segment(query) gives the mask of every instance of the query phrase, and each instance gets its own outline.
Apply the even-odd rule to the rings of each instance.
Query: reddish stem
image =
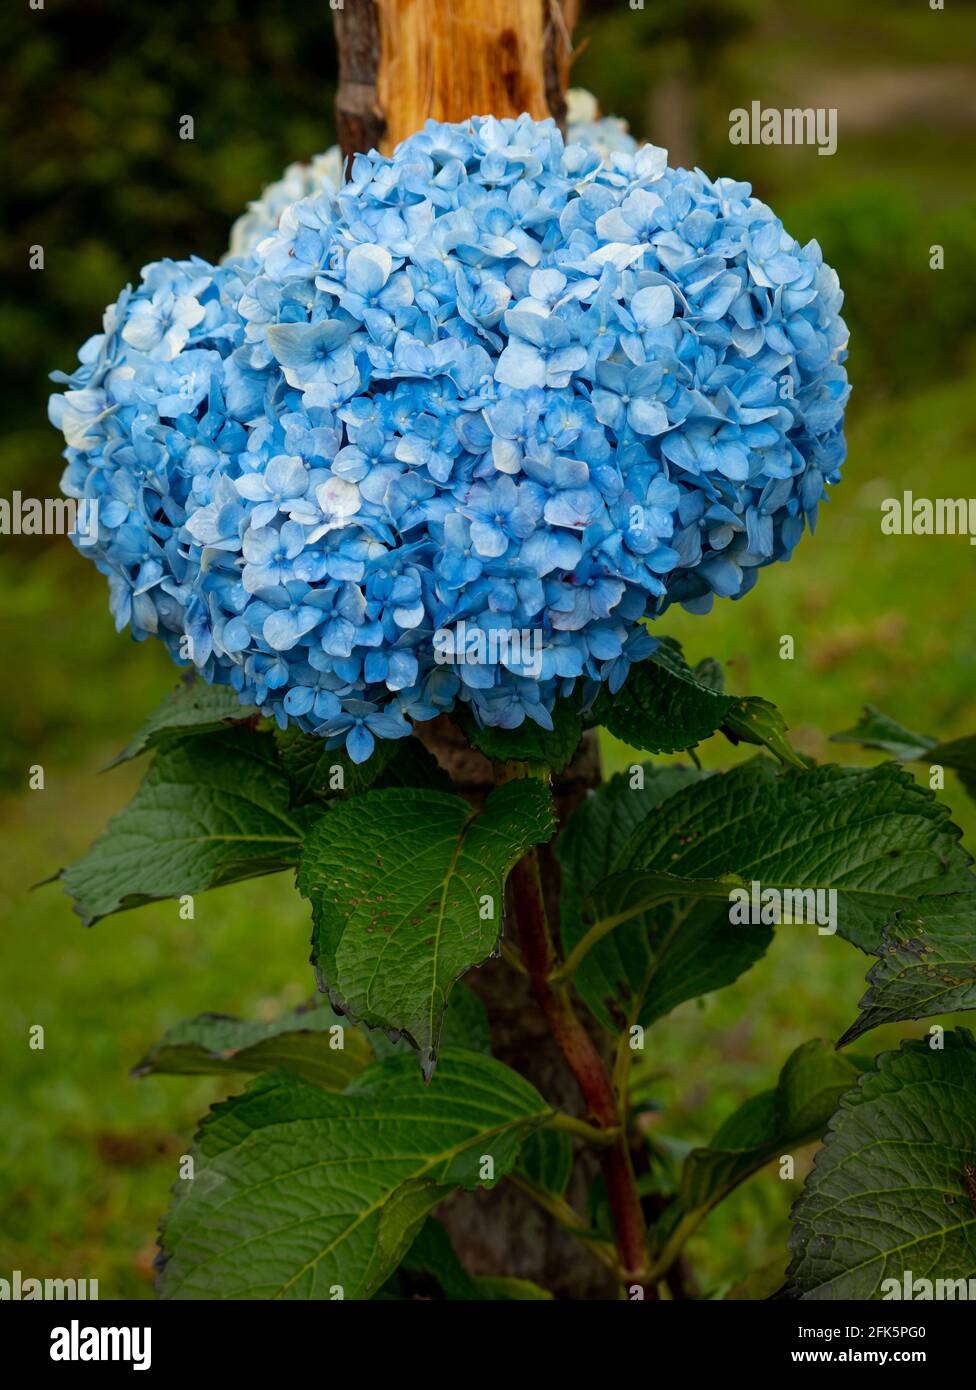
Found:
[[[532,851],[512,869],[511,880],[522,956],[534,994],[553,1037],[572,1071],[587,1107],[587,1118],[598,1127],[622,1129],[616,1143],[600,1150],[599,1159],[609,1199],[621,1269],[624,1281],[644,1285],[646,1297],[656,1297],[653,1287],[646,1286],[646,1227],[634,1176],[627,1141],[610,1075],[596,1046],[576,1014],[565,986],[549,984],[548,977],[555,963],[552,940],[547,921],[536,852]]]

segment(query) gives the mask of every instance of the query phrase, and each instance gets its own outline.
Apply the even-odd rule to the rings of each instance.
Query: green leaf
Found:
[[[256,1074],[280,1067],[329,1090],[340,1091],[373,1059],[373,1051],[361,1033],[347,1025],[322,1003],[293,1009],[269,1023],[246,1021],[218,1014],[204,1014],[172,1027],[133,1070],[134,1077],[155,1074]],[[334,1034],[330,1030],[338,1026],[342,1031]],[[334,1046],[340,1039],[343,1047]]]
[[[841,1101],[804,1190],[793,1209],[792,1261],[787,1288],[796,1297],[812,1300],[878,1299],[895,1293],[885,1280],[901,1281],[908,1272],[917,1279],[972,1279],[976,1262],[976,1042],[966,1029],[945,1033],[941,1051],[917,1039],[903,1043],[899,1051],[886,1053]]]
[[[922,757],[936,744],[937,740],[908,730],[873,707],[867,704],[860,720],[850,729],[832,735],[830,741],[841,743],[855,743],[861,746],[885,751],[901,761],[911,761]]]
[[[564,873],[582,894],[588,893],[610,873],[616,857],[633,831],[664,800],[701,779],[704,774],[699,769],[681,765],[657,766],[649,762],[616,774],[591,792],[570,815],[555,844],[554,851]]]
[[[501,762],[511,761],[527,763],[535,767],[544,767],[555,773],[561,772],[571,760],[581,740],[583,731],[578,698],[556,699],[552,714],[554,728],[550,731],[528,718],[516,729],[479,726],[467,706],[459,705],[452,716],[463,730],[472,745],[490,759]]]
[[[490,1024],[485,1007],[474,991],[459,980],[450,992],[442,1029],[440,1045],[444,1048],[458,1048],[490,1055],[491,1049]],[[377,1028],[370,1035],[370,1041],[377,1056],[383,1057],[407,1053],[410,1049],[410,1043],[402,1036],[391,1039]]]
[[[401,1261],[433,1207],[455,1188],[478,1189],[484,1157],[493,1158],[495,1181],[511,1171],[524,1138],[552,1112],[530,1083],[493,1059],[462,1052],[446,1053],[436,1074],[427,1085],[408,1056],[371,1064],[343,1094],[334,1095],[282,1071],[259,1076],[243,1094],[215,1107],[203,1124],[195,1146],[195,1178],[176,1185],[176,1197],[162,1225],[162,1296],[185,1299],[330,1299],[339,1285],[345,1298],[370,1298]]]
[[[729,892],[735,881],[674,878],[664,874],[642,875],[637,881],[627,872],[607,879],[593,895],[593,915],[606,927],[618,926],[600,939],[577,968],[571,955],[566,962],[576,984],[592,956],[599,952],[605,976],[609,968],[609,950],[615,951],[620,963],[608,983],[613,991],[591,1004],[588,985],[581,990],[597,1017],[614,1031],[639,1023],[645,1029],[682,1003],[729,986],[762,957],[774,937],[772,929],[762,925],[729,926]],[[585,937],[577,945],[584,950]],[[642,926],[634,921],[639,914]]]
[[[106,770],[138,756],[150,749],[180,738],[218,730],[228,723],[261,718],[257,709],[242,704],[232,687],[213,685],[196,679],[181,684],[169,694],[148,718],[126,746],[107,766]]]
[[[497,787],[478,814],[461,798],[440,792],[408,789],[373,790],[334,807],[310,832],[302,852],[297,882],[313,907],[313,964],[335,1007],[368,1026],[403,1032],[418,1050],[426,1073],[433,1068],[447,995],[458,976],[493,953],[499,937],[505,879],[512,866],[533,845],[548,839],[555,827],[549,789],[537,778],[524,778]]]
[[[721,730],[732,740],[766,745],[779,759],[802,768],[806,766],[786,740],[786,724],[773,705],[757,697],[734,697],[722,691],[721,671],[713,661],[704,661],[693,672],[684,659],[679,643],[666,637],[648,659],[632,667],[622,688],[614,696],[603,686],[593,706],[593,717],[624,743],[651,753],[669,753],[689,749]]]
[[[614,872],[595,886],[575,912],[570,890],[563,935],[568,970],[598,1020],[614,1030],[638,1022],[645,1027],[687,999],[730,983],[763,954],[772,936],[769,925],[733,925],[729,920],[728,891],[736,882],[757,882],[766,888],[836,891],[837,931],[866,951],[878,948],[885,924],[922,895],[972,891],[974,882],[947,808],[892,763],[868,770],[831,767],[779,774],[767,760],[758,759],[726,773],[701,779],[668,798],[638,825],[614,861]],[[678,902],[662,916],[660,904],[665,896]]]
[[[404,786],[450,790],[450,779],[418,738],[410,737],[398,740],[378,740],[369,759],[361,764],[355,764],[342,748],[327,748],[325,739],[291,728],[275,731],[279,756],[291,784],[293,805],[304,805],[324,799],[337,799],[361,793],[369,788]]]
[[[603,686],[593,706],[594,718],[616,737],[632,747],[653,753],[669,753],[688,749],[715,733],[722,724],[735,701],[709,683],[698,680],[685,661],[678,643],[666,637],[649,658],[632,666],[622,687],[614,696]]]
[[[733,743],[743,742],[766,746],[784,764],[804,770],[811,765],[797,754],[786,737],[787,727],[780,712],[769,702],[759,697],[749,697],[735,703],[728,713],[721,730]]]
[[[113,819],[85,855],[59,875],[87,926],[105,916],[159,899],[176,897],[295,866],[302,840],[302,826],[289,809],[289,785],[276,760],[272,735],[235,728],[219,734],[204,734],[160,750],[132,802]]]
[[[655,1235],[665,1265],[704,1218],[729,1193],[772,1160],[821,1136],[842,1095],[854,1085],[859,1075],[858,1067],[821,1040],[813,1040],[796,1049],[782,1068],[776,1088],[749,1099],[719,1129],[707,1146],[693,1149],[684,1160],[675,1201],[667,1210]]]
[[[408,737],[397,741],[394,756],[379,775],[374,785],[378,788],[402,787],[449,791],[453,788],[450,776],[438,763],[435,757],[417,737]]]
[[[674,875],[657,875],[658,896],[676,900],[651,912],[648,897],[643,897],[644,928],[632,923],[622,930],[609,932],[590,949],[574,972],[573,983],[598,1021],[611,1032],[639,1022],[645,1026],[684,999],[730,984],[764,952],[773,934],[763,927],[728,930],[728,918],[710,902],[695,906],[677,901],[684,886]],[[564,953],[570,957],[590,929],[596,909],[591,904],[584,916],[583,901],[603,879],[605,886],[601,906],[609,915],[628,898],[634,875],[610,880],[611,869],[635,828],[671,797],[701,781],[706,774],[692,767],[643,765],[639,774],[619,773],[594,792],[571,814],[555,848],[562,868],[561,934]],[[669,942],[677,949],[667,958],[662,946]],[[727,904],[729,884],[717,889]],[[677,924],[681,924],[680,936],[673,936]],[[653,986],[653,1000],[644,1002]]]
[[[727,773],[710,777],[668,800],[634,832],[618,859],[614,871],[648,876],[651,885],[662,871],[682,878],[715,880],[730,875],[766,888],[836,890],[838,933],[868,952],[880,946],[883,927],[907,904],[925,895],[973,891],[969,857],[958,845],[960,830],[950,821],[947,807],[891,762],[869,769],[824,766],[809,771],[777,773],[769,762],[758,758]]]
[[[432,1217],[427,1219],[392,1279],[412,1294],[425,1293],[429,1297],[439,1293],[446,1301],[473,1301],[481,1297],[475,1280],[467,1273],[454,1250],[448,1233],[440,1222]]]
[[[573,1163],[572,1144],[567,1132],[551,1129],[541,1129],[535,1131],[524,1144],[519,1160],[518,1171],[537,1187],[554,1196],[562,1197],[565,1193],[572,1171]]]
[[[930,766],[943,766],[956,771],[967,793],[976,800],[976,734],[942,742],[928,736],[911,732],[870,706],[866,706],[861,720],[851,729],[832,736],[832,741],[857,743],[865,747],[881,749],[900,760],[924,763]]]
[[[529,1280],[491,1276],[470,1277],[459,1260],[446,1231],[439,1221],[431,1216],[424,1224],[398,1269],[376,1297],[409,1297],[442,1298],[447,1301],[552,1300],[552,1294]],[[533,1131],[526,1142],[530,1144],[535,1135]]]
[[[715,658],[707,657],[699,661],[693,669],[693,674],[698,682],[716,691],[721,692],[725,689],[724,675],[721,665]]]
[[[976,800],[976,736],[967,736],[958,739],[936,744],[921,761],[927,761],[930,765],[940,765],[956,771],[965,790],[972,799]]]
[[[868,991],[860,1002],[861,1015],[838,1042],[840,1047],[883,1023],[922,1018],[976,1008],[976,897],[970,894],[923,900],[886,929],[878,961],[867,974]]]
[[[377,740],[370,758],[361,764],[354,764],[342,748],[328,749],[324,738],[304,733],[292,726],[284,730],[276,729],[275,736],[279,757],[291,785],[293,805],[303,805],[318,799],[361,793],[370,787],[395,756],[398,741]]]

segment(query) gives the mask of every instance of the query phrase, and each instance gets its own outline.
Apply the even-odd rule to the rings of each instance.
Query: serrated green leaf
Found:
[[[632,747],[653,753],[668,753],[686,750],[711,736],[722,724],[735,700],[710,684],[697,679],[685,661],[679,644],[670,639],[664,639],[649,658],[632,666],[624,685],[613,695],[603,686],[593,706],[594,718],[616,737]]]
[[[320,799],[360,793],[372,786],[396,755],[399,741],[377,740],[370,758],[361,764],[354,764],[342,748],[327,748],[325,739],[291,727],[275,730],[275,736],[279,757],[292,788],[293,805],[302,805]]]
[[[212,685],[200,680],[191,680],[176,687],[147,719],[123,750],[108,764],[106,770],[134,758],[151,749],[176,739],[216,731],[228,723],[260,718],[260,712],[255,708],[242,704],[232,687]]]
[[[454,1250],[448,1233],[440,1222],[431,1216],[424,1224],[390,1282],[407,1288],[411,1294],[424,1293],[429,1297],[440,1296],[449,1301],[473,1301],[481,1297],[474,1279],[467,1273]],[[435,1286],[425,1289],[424,1284]]]
[[[820,1039],[811,1041],[794,1050],[782,1069],[776,1088],[749,1099],[721,1126],[707,1146],[691,1150],[683,1164],[674,1211],[668,1210],[669,1224],[679,1221],[685,1238],[718,1202],[770,1161],[821,1136],[842,1095],[858,1080],[859,1068]]]
[[[636,829],[615,864],[615,872],[655,875],[665,872],[684,878],[716,879],[729,875],[770,888],[836,890],[838,933],[866,951],[878,948],[883,928],[898,911],[923,895],[973,891],[974,880],[947,808],[897,766],[888,762],[871,769],[842,768],[830,765],[799,773],[777,773],[769,762],[761,759],[709,778],[670,799]]]
[[[887,752],[899,760],[910,761],[924,756],[928,749],[935,746],[937,740],[908,730],[873,707],[867,704],[858,723],[850,729],[832,735],[830,741],[841,743],[853,743]]]
[[[519,727],[512,729],[479,726],[470,711],[463,705],[458,706],[453,716],[475,748],[494,761],[524,762],[537,767],[544,767],[555,773],[561,772],[571,760],[582,738],[583,727],[577,697],[556,699],[552,714],[554,728],[550,731],[528,718]]]
[[[60,873],[66,891],[75,899],[75,909],[88,925],[105,916],[159,899],[176,897],[295,866],[304,828],[289,809],[289,784],[276,759],[272,735],[233,728],[218,734],[203,734],[160,750],[131,803],[113,819],[83,857]]]
[[[607,942],[615,949],[620,963],[609,983],[613,991],[592,1006],[598,1018],[616,1031],[637,1023],[646,1028],[689,999],[700,997],[730,985],[762,957],[774,937],[768,926],[750,924],[729,928],[729,892],[735,883],[721,880],[681,879],[663,874],[641,876],[637,883],[628,874],[614,875],[598,887],[593,897],[593,916],[608,930],[577,968],[571,955],[566,964],[576,984],[592,955],[601,952],[604,975],[608,969]],[[586,943],[585,936],[577,945],[581,951]],[[590,1002],[586,986],[583,995]]]
[[[903,913],[885,931],[878,961],[867,975],[868,990],[860,1002],[861,1015],[836,1045],[842,1046],[883,1023],[922,1018],[976,1008],[976,897],[968,893],[960,896],[925,899]]]
[[[155,1074],[242,1074],[253,1075],[280,1067],[329,1090],[341,1091],[373,1058],[373,1051],[362,1034],[346,1024],[322,1003],[293,1009],[269,1023],[247,1021],[216,1014],[204,1014],[172,1027],[133,1070],[134,1077]],[[338,1035],[329,1031],[338,1025],[343,1030]],[[341,1049],[333,1044],[341,1038]]]
[[[750,1098],[720,1127],[708,1145],[690,1150],[685,1157],[673,1202],[665,1209],[650,1236],[656,1278],[664,1274],[708,1213],[738,1186],[775,1159],[821,1137],[842,1095],[855,1083],[861,1069],[855,1059],[842,1056],[821,1040],[813,1040],[797,1048],[782,1068],[776,1087]]]
[[[459,980],[450,992],[441,1032],[441,1047],[446,1048],[458,1048],[487,1054],[491,1052],[490,1022],[484,1005],[475,993]],[[381,1058],[405,1053],[410,1050],[410,1043],[403,1037],[391,1039],[379,1029],[373,1029],[368,1038],[377,1056]]]
[[[632,832],[664,800],[701,779],[704,774],[699,769],[681,765],[659,766],[644,762],[635,768],[619,772],[588,794],[568,818],[554,846],[554,852],[564,873],[581,893],[587,893],[610,873],[615,859]]]
[[[723,692],[721,671],[715,662],[707,659],[693,671],[684,659],[679,643],[666,637],[648,659],[633,666],[622,688],[614,696],[603,686],[593,706],[593,717],[624,743],[651,753],[669,753],[689,749],[721,730],[734,742],[742,741],[766,745],[780,760],[802,768],[806,766],[787,742],[785,721],[772,704],[757,697],[736,697]]]
[[[926,756],[918,761],[926,761],[931,765],[940,765],[956,771],[963,786],[970,797],[976,800],[976,736],[967,736],[937,744],[929,750]]]
[[[976,736],[971,735],[941,742],[932,737],[910,731],[870,706],[866,706],[862,718],[853,728],[832,736],[832,741],[854,743],[888,752],[900,761],[925,763],[930,766],[948,767],[957,773],[963,786],[969,795],[976,800]]]
[[[454,982],[466,970],[486,959],[496,947],[500,930],[504,883],[511,866],[532,846],[549,838],[555,826],[549,789],[537,778],[524,778],[497,787],[479,814],[459,797],[433,791],[397,789],[371,791],[334,807],[310,832],[302,852],[298,878],[300,890],[313,904],[313,964],[335,1007],[369,1026],[403,1032],[418,1050],[426,1073],[433,1067],[447,997]]]
[[[793,1209],[792,1260],[787,1289],[794,1296],[810,1300],[880,1299],[895,1292],[886,1279],[902,1286],[905,1275],[932,1280],[972,1279],[976,1266],[976,1043],[968,1029],[946,1032],[941,1051],[915,1039],[904,1043],[899,1051],[886,1053],[840,1102],[804,1190]]]
[[[262,1075],[241,1095],[215,1107],[204,1122],[195,1146],[195,1178],[177,1185],[176,1197],[162,1225],[161,1296],[186,1299],[329,1299],[338,1285],[346,1298],[370,1298],[400,1262],[432,1208],[455,1187],[479,1188],[484,1156],[493,1158],[495,1181],[511,1170],[525,1136],[552,1113],[532,1085],[493,1059],[462,1052],[446,1053],[434,1078],[426,1085],[411,1058],[394,1058],[371,1065],[339,1096],[280,1071]]]
[[[796,753],[786,737],[787,727],[780,712],[769,702],[759,697],[748,697],[734,703],[728,712],[721,730],[733,743],[743,742],[767,747],[784,764],[804,770],[810,765]]]
[[[537,1187],[554,1196],[561,1198],[565,1193],[572,1172],[573,1162],[572,1145],[569,1135],[563,1131],[551,1129],[538,1129],[531,1135],[523,1146],[518,1165],[518,1171]]]
[[[767,927],[751,927],[729,932],[727,916],[712,903],[693,904],[676,900],[682,884],[673,876],[661,874],[657,884],[673,902],[652,912],[643,898],[642,927],[633,922],[607,934],[590,949],[573,974],[573,983],[598,1021],[611,1032],[635,1023],[647,1026],[683,1000],[730,984],[764,952],[773,935]],[[583,915],[583,901],[609,873],[632,833],[669,798],[701,781],[707,775],[693,767],[643,765],[639,778],[621,772],[590,795],[570,817],[555,847],[563,870],[561,932],[564,954],[569,957],[592,925],[596,908],[591,904]],[[609,913],[629,896],[631,877],[608,882],[601,906]],[[721,895],[727,904],[728,885],[721,885]],[[670,942],[671,954],[663,949]]]
[[[359,794],[368,789],[402,786],[443,790],[451,790],[450,779],[427,748],[415,737],[392,740],[378,740],[369,759],[361,764],[355,764],[342,748],[327,748],[325,739],[291,728],[275,731],[279,757],[291,784],[293,805],[302,805]]]
[[[308,1005],[298,1007],[267,1023],[242,1020],[218,1014],[203,1014],[172,1027],[132,1071],[133,1077],[154,1074],[255,1074],[281,1067],[330,1090],[340,1090],[372,1060],[406,1053],[409,1047],[405,1040],[393,1041],[377,1030],[367,1039],[364,1033],[331,1010],[320,997]],[[460,981],[450,995],[442,1033],[443,1046],[490,1054],[490,1027],[484,1004]],[[332,1028],[341,1027],[342,1048],[333,1045]]]
[[[947,809],[892,763],[868,770],[831,767],[778,774],[771,763],[758,759],[726,773],[703,779],[667,799],[637,826],[615,861],[613,873],[593,888],[583,906],[570,911],[564,929],[567,963],[588,1005],[604,1025],[618,1029],[632,1022],[646,1026],[686,999],[732,982],[764,952],[771,938],[770,926],[731,924],[727,899],[732,884],[757,882],[766,888],[836,892],[837,932],[868,952],[879,945],[884,926],[920,896],[972,891],[975,882]],[[681,900],[665,917],[658,908],[663,896]]]

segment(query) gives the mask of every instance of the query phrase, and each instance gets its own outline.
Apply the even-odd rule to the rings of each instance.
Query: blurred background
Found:
[[[802,242],[815,235],[846,289],[853,385],[846,478],[791,564],[769,571],[741,604],[719,603],[708,618],[669,614],[661,626],[681,639],[691,660],[714,655],[735,692],[763,694],[781,706],[798,747],[821,758],[859,760],[855,751],[825,742],[871,702],[913,729],[947,738],[976,728],[976,553],[963,537],[882,537],[879,504],[887,496],[970,497],[976,487],[976,393],[973,389],[976,237],[972,158],[976,103],[976,6],[957,0],[936,12],[923,0],[644,0],[584,0],[572,81],[683,163],[748,180]],[[128,1070],[166,1027],[201,1010],[268,1016],[310,994],[305,909],[281,879],[263,879],[199,898],[192,923],[165,903],[82,929],[57,886],[26,890],[78,854],[134,789],[143,769],[135,765],[96,775],[175,679],[164,649],[114,634],[103,579],[63,539],[0,537],[4,665],[0,787],[4,927],[0,956],[0,1275],[98,1277],[103,1297],[150,1296],[155,1226],[196,1120],[220,1090],[199,1078],[128,1079]],[[101,311],[146,262],[165,256],[221,256],[232,220],[286,166],[332,144],[335,55],[329,7],[278,0],[213,0],[206,6],[138,0],[50,0],[41,12],[20,4],[1,27],[5,98],[0,129],[9,164],[3,184],[0,495],[56,496],[60,438],[46,422],[47,372],[73,367],[76,347],[100,327]],[[669,1108],[657,1126],[682,1145],[703,1142],[742,1099],[771,1085],[790,1050],[812,1036],[836,1037],[853,1019],[868,961],[841,941],[784,933],[740,984],[665,1019],[651,1040],[652,1091]],[[705,1289],[720,1296],[753,1271],[783,1260],[788,1205],[798,1189],[766,1171],[711,1216],[689,1249]],[[837,107],[839,147],[829,159],[810,147],[730,146],[729,111],[756,99],[766,106]],[[944,794],[975,845],[975,811],[952,777]],[[728,746],[708,745],[702,759],[713,766],[736,758]],[[44,765],[46,790],[28,791],[28,766]],[[606,746],[608,771],[631,761],[624,748]],[[45,247],[44,272],[27,270],[29,246]],[[44,1052],[25,1045],[32,1024],[46,1028]],[[194,115],[195,140],[177,138],[181,115]],[[899,1038],[891,1027],[866,1040],[878,1050]],[[928,268],[932,245],[945,246],[945,270]],[[795,660],[779,659],[781,635],[794,636]]]

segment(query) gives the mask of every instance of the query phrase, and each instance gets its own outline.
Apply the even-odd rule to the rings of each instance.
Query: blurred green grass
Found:
[[[590,42],[573,75],[647,135],[663,19],[694,33],[715,14],[736,20],[693,79],[699,162],[710,171],[748,175],[799,237],[818,236],[848,291],[853,397],[846,476],[791,564],[764,572],[754,593],[703,618],[669,612],[661,628],[683,640],[690,658],[717,657],[732,691],[763,694],[781,706],[796,746],[821,759],[858,761],[856,750],[826,741],[870,701],[910,727],[946,738],[976,729],[973,551],[964,538],[881,537],[880,501],[907,488],[926,496],[970,496],[976,471],[976,396],[972,383],[973,282],[968,273],[976,232],[971,190],[957,172],[972,131],[954,110],[938,130],[905,117],[842,131],[837,156],[821,160],[810,151],[728,147],[727,109],[754,96],[795,104],[794,89],[811,75],[958,65],[976,26],[974,6],[957,2],[944,16],[905,0],[776,5],[700,0],[666,6],[649,0],[644,15],[600,3],[585,6]],[[77,855],[135,787],[140,767],[96,774],[174,681],[165,651],[113,633],[103,579],[61,540],[2,539],[0,633],[8,669],[0,690],[0,853],[4,890],[0,980],[0,1272],[99,1278],[103,1297],[150,1296],[154,1229],[197,1120],[222,1089],[203,1078],[128,1079],[128,1070],[167,1026],[202,1009],[267,1016],[311,993],[307,912],[284,875],[198,897],[194,921],[180,921],[175,904],[160,904],[83,929],[57,886],[28,887]],[[5,424],[0,444],[1,489],[50,494],[60,470],[55,437],[42,420],[48,367],[68,365],[74,346],[96,327],[102,305],[146,258],[168,252],[216,255],[233,211],[288,161],[329,143],[333,61],[326,19],[295,15],[280,1],[218,0],[194,50],[178,43],[186,15],[111,0],[119,31],[105,53],[81,30],[83,6],[65,29],[34,30],[18,50],[17,110],[36,112],[36,125],[2,127],[23,167],[3,263],[38,238],[53,250],[42,284],[23,275],[0,313]],[[645,1066],[666,1109],[656,1128],[687,1143],[702,1142],[745,1097],[771,1085],[790,1050],[811,1036],[836,1037],[852,1021],[869,962],[842,941],[782,930],[766,958],[737,986],[678,1010],[651,1033]],[[719,1290],[783,1253],[793,1184],[768,1170],[715,1211],[690,1249],[705,1290]],[[971,844],[976,844],[976,812],[952,778],[944,794]],[[199,112],[197,143],[182,149],[164,132],[176,111]],[[723,766],[748,753],[715,740],[700,750],[707,766]],[[907,1027],[878,1030],[859,1049],[891,1047]],[[927,270],[928,245],[947,244],[947,270]],[[44,764],[45,791],[27,791],[27,768]],[[608,772],[633,758],[607,739]],[[27,1047],[31,1025],[45,1026],[44,1051]],[[795,637],[795,660],[780,660],[780,636]]]

